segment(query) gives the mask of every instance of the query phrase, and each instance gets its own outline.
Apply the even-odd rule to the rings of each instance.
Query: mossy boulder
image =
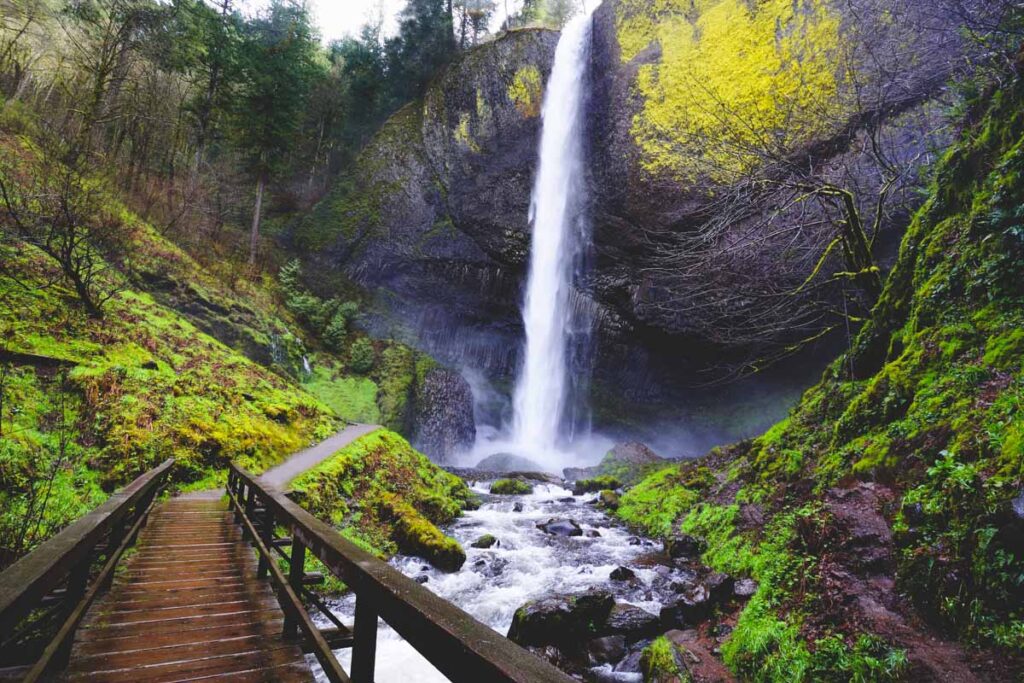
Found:
[[[492,547],[499,542],[496,537],[490,534],[483,534],[474,541],[470,546],[474,548],[485,549]]]
[[[593,589],[574,595],[553,595],[529,602],[517,609],[507,637],[521,646],[539,646],[569,642],[581,639],[588,634],[596,634],[600,626],[606,620],[614,605],[614,598],[608,591]]]
[[[692,680],[686,668],[683,652],[671,641],[663,636],[656,639],[642,651],[640,663],[645,683],[688,683]]]
[[[525,495],[533,492],[533,487],[529,482],[519,479],[499,479],[492,483],[490,489],[491,493],[497,495]]]
[[[620,499],[618,494],[614,491],[605,489],[599,492],[598,498],[597,500],[599,507],[606,510],[613,511],[617,510],[620,504]]]
[[[609,475],[602,475],[596,477],[575,481],[573,488],[573,495],[581,495],[606,489],[611,490],[621,488],[622,484],[616,477]]]
[[[386,430],[378,430],[353,442],[315,468],[291,482],[295,497],[309,511],[339,528],[344,535],[363,544],[384,558],[398,551],[423,557],[442,570],[455,571],[465,560],[465,553],[456,541],[442,533],[437,526],[452,522],[465,508],[474,504],[475,497],[462,480],[431,463],[424,455],[414,450],[404,438]]]
[[[663,466],[668,462],[643,443],[637,442],[625,442],[616,445],[604,455],[598,465],[586,468],[566,468],[563,472],[566,479],[576,481],[575,487],[584,492],[584,487],[589,491],[598,491],[602,489],[614,489],[631,486],[655,469]]]
[[[424,558],[434,566],[443,571],[452,572],[457,571],[465,563],[466,553],[458,542],[442,532],[422,514],[409,504],[389,495],[382,500],[379,512],[381,520],[393,527],[392,537],[395,541],[400,552]]]

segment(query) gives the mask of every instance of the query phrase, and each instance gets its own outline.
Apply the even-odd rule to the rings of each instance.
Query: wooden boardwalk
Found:
[[[174,681],[309,681],[314,679],[298,644],[282,639],[283,614],[268,582],[256,579],[256,559],[252,547],[242,539],[225,502],[213,498],[183,497],[170,500],[155,508],[139,538],[136,552],[123,563],[109,593],[93,606],[76,636],[66,680],[81,681],[169,682]]]

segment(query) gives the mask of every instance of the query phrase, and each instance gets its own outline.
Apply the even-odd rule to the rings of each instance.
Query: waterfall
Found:
[[[570,21],[562,31],[544,98],[538,170],[531,201],[532,246],[523,316],[526,340],[523,364],[514,393],[513,442],[521,451],[537,455],[557,452],[566,424],[572,385],[569,375],[574,329],[579,327],[572,304],[574,277],[589,238],[586,216],[584,146],[584,110],[591,37],[591,19],[588,11]]]

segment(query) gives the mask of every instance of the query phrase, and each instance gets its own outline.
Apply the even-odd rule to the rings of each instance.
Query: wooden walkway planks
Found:
[[[221,500],[196,497],[170,499],[155,509],[137,544],[137,552],[123,563],[111,591],[94,606],[77,634],[66,679],[73,681],[92,681],[164,683],[174,681],[310,681],[314,679],[298,644],[281,637],[283,615],[267,581],[256,579],[256,557]]]

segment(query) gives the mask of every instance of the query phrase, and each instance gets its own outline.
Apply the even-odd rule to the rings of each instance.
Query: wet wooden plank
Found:
[[[282,638],[283,614],[268,584],[256,578],[256,560],[222,501],[174,499],[154,510],[150,523],[140,536],[136,553],[125,563],[109,593],[93,607],[77,635],[67,676],[69,681],[125,681],[155,683],[174,681],[309,681],[314,680],[299,644]]]

